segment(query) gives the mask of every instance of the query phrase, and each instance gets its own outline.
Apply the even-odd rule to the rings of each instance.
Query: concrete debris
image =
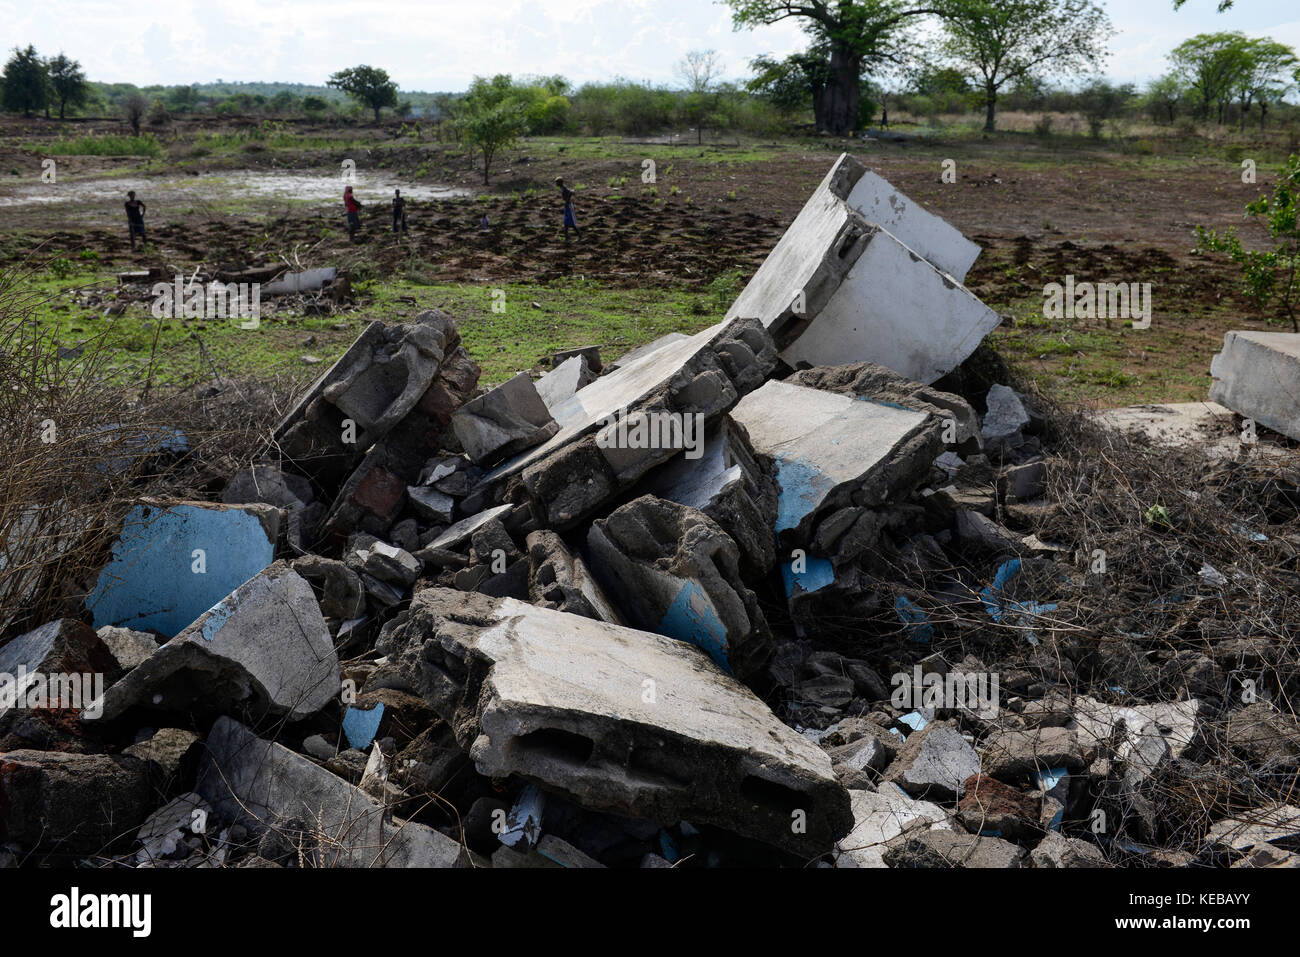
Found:
[[[727,318],[757,317],[774,337],[784,361],[793,367],[871,361],[909,378],[928,385],[957,367],[1001,321],[998,315],[973,296],[954,276],[946,274],[884,226],[875,224],[845,201],[834,171],[816,191],[729,310]],[[951,229],[937,220],[922,224],[915,216],[904,216],[915,242],[925,233],[930,250],[940,250],[946,243],[935,234]],[[959,258],[948,260],[962,272]]]
[[[654,468],[686,449],[745,394],[760,385],[775,368],[776,352],[770,336],[755,320],[736,320],[667,345],[600,378],[551,410],[560,430],[547,441],[498,466],[484,481],[492,484],[517,478],[540,522],[559,531],[570,527]]]
[[[937,804],[916,800],[894,785],[885,783],[877,790],[850,790],[851,807],[854,820],[852,831],[838,842],[835,857],[837,867],[885,868],[884,851],[890,841],[907,831],[934,828],[951,829],[948,816]]]
[[[868,510],[884,504],[895,490],[911,488],[922,478],[941,449],[940,423],[933,415],[772,380],[738,404],[731,416],[746,429],[756,452],[775,459],[779,498],[775,528],[782,551],[800,547],[826,558],[833,551],[846,561],[874,546],[877,526]]]
[[[962,834],[953,830],[931,829],[905,832],[887,843],[883,855],[886,865],[893,868],[1022,868],[1028,855],[1024,848],[997,837]]]
[[[1076,838],[1070,838],[1056,832],[1050,832],[1043,839],[1030,853],[1030,865],[1035,868],[1100,868],[1109,866],[1103,854],[1095,845]]]
[[[980,760],[974,748],[962,735],[955,725],[945,722],[928,723],[922,730],[909,735],[885,775],[885,780],[897,785],[912,796],[951,801],[961,796],[967,780],[980,772]]]
[[[280,509],[265,505],[221,505],[210,503],[167,503],[147,501],[129,511],[111,557],[86,600],[95,628],[107,625],[154,630],[171,637],[190,625],[199,615],[273,562],[283,516]]]
[[[494,389],[464,404],[452,417],[452,425],[458,438],[469,456],[476,464],[490,466],[521,451],[543,443],[558,431],[559,427],[529,376],[521,372]]]
[[[562,793],[583,806],[665,823],[687,820],[708,823],[799,853],[819,853],[851,828],[848,795],[836,781],[826,754],[777,720],[753,693],[717,669],[702,652],[687,643],[505,599],[493,599],[441,589],[418,592],[406,619],[393,636],[390,663],[377,672],[390,687],[402,684],[425,697],[452,727],[482,774],[497,777],[514,774]],[[805,832],[791,829],[792,815],[806,823]]]
[[[549,410],[559,405],[597,378],[597,373],[589,365],[585,355],[575,355],[566,359],[535,382],[535,387],[545,406]]]
[[[687,333],[669,333],[644,345],[631,349],[615,360],[608,364],[608,370],[613,371],[636,362],[645,356],[666,346],[691,338]]]
[[[1030,418],[1019,395],[1007,386],[995,384],[990,389],[986,397],[987,410],[982,423],[982,438],[986,447],[994,451],[1008,451],[1023,445],[1023,431],[1030,423]]]
[[[217,818],[261,831],[295,831],[291,822],[306,821],[314,841],[308,855],[316,867],[456,867],[468,864],[462,848],[455,841],[425,825],[392,817],[363,791],[278,744],[262,740],[238,722],[223,716],[213,725],[195,790],[211,805]]]
[[[127,671],[143,663],[158,649],[158,642],[151,634],[130,629],[111,626],[104,626],[96,630],[99,638],[108,649],[121,671]],[[0,671],[8,671],[1,667]]]
[[[1300,808],[1289,805],[1280,805],[1233,816],[1217,821],[1205,835],[1205,844],[1211,849],[1239,855],[1263,845],[1273,846],[1286,851],[1300,851]]]
[[[186,712],[196,709],[245,710],[254,715],[285,715],[292,719],[314,714],[332,701],[339,690],[339,665],[328,630],[310,586],[284,562],[278,562],[234,590],[106,691],[99,706],[105,719],[112,720],[134,705]]]
[[[1300,394],[1300,334],[1253,331],[1231,331],[1225,334],[1223,349],[1212,359],[1210,371],[1214,379],[1210,392],[1210,399],[1265,427],[1300,441],[1300,410],[1294,398]]]
[[[645,495],[592,523],[587,543],[597,577],[632,626],[695,644],[720,667],[745,681],[762,667],[770,653],[771,635],[754,593],[742,584],[738,546],[720,527],[699,510]]]
[[[606,596],[581,557],[572,552],[557,533],[546,530],[537,530],[526,536],[530,564],[529,583],[530,601],[536,605],[620,625],[626,623],[613,604]]]
[[[1170,448],[1203,450],[1208,457],[1233,457],[1242,446],[1241,433],[1237,431],[1232,410],[1213,402],[1194,402],[1135,406],[1106,410],[1095,414],[1096,421],[1108,428],[1144,438],[1154,445]]]

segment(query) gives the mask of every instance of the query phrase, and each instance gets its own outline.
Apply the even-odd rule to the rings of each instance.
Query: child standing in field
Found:
[[[359,212],[361,205],[354,196],[352,186],[346,186],[343,197],[347,219],[347,227],[350,240],[355,241],[355,235],[360,226]]]
[[[127,191],[128,200],[124,204],[128,220],[128,231],[132,251],[135,251],[135,238],[137,234],[140,236],[142,245],[147,242],[145,233],[144,214],[146,210],[146,204],[142,201],[136,199],[135,191]]]
[[[568,242],[571,227],[580,242],[581,234],[577,224],[573,201],[574,191],[567,186],[562,177],[557,177],[555,182],[560,190],[564,205],[563,220],[565,241]]]

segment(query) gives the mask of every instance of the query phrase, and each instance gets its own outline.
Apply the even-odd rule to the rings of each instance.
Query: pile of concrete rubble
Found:
[[[672,335],[605,364],[594,347],[559,355],[539,381],[523,373],[486,392],[450,316],[432,310],[395,326],[376,321],[301,397],[252,466],[231,477],[219,501],[139,501],[86,600],[86,620],[56,620],[0,646],[0,673],[103,676],[78,707],[24,708],[25,685],[0,714],[0,859],[148,866],[672,867],[729,865],[1078,867],[1143,857],[1162,863],[1296,864],[1300,808],[1288,804],[1220,817],[1197,848],[1164,849],[1150,789],[1172,763],[1194,761],[1211,737],[1281,776],[1300,770],[1300,725],[1265,700],[1221,714],[1181,686],[1158,698],[1127,694],[1101,666],[1088,687],[1056,638],[1069,624],[1046,599],[1084,578],[1073,550],[1023,533],[1054,469],[1034,403],[1001,384],[966,398],[942,386],[1000,320],[961,284],[979,248],[848,157],[841,158],[721,323],[694,335]],[[1015,652],[988,662],[960,652],[952,623],[972,617],[1004,629]],[[1275,429],[1287,423],[1254,408],[1247,385],[1226,385],[1220,398]],[[1260,342],[1249,338],[1224,349],[1225,376]],[[1208,666],[1227,676],[1241,659],[1229,648]]]

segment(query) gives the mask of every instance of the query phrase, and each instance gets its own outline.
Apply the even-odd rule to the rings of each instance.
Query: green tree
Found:
[[[800,2],[777,2],[773,0],[724,0],[732,9],[733,26],[737,29],[773,24],[792,18],[801,19],[817,44],[825,44],[829,61],[829,80],[814,97],[814,116],[818,128],[836,135],[845,135],[857,128],[861,95],[860,83],[864,70],[900,63],[905,59],[909,27],[920,18],[933,15],[948,15],[956,0],[804,0]]]
[[[1226,108],[1243,79],[1250,71],[1249,40],[1239,32],[1222,32],[1210,34],[1199,34],[1183,42],[1172,51],[1168,57],[1174,67],[1174,75],[1200,99],[1202,119],[1208,122],[1212,109],[1217,108],[1218,123],[1222,125]]]
[[[499,152],[512,147],[527,129],[526,100],[520,96],[510,76],[502,74],[489,79],[475,77],[466,96],[458,103],[457,125],[471,151],[476,149],[482,154],[484,184],[489,183],[491,163]]]
[[[1250,39],[1245,42],[1246,63],[1236,82],[1236,93],[1240,107],[1240,129],[1244,131],[1248,112],[1253,101],[1259,101],[1261,112],[1260,126],[1264,127],[1269,103],[1280,100],[1291,87],[1291,74],[1300,63],[1291,47],[1268,38]]]
[[[826,48],[814,47],[805,52],[792,54],[781,60],[777,60],[767,55],[761,55],[750,62],[750,68],[756,75],[745,84],[748,91],[765,98],[780,110],[791,113],[807,109],[822,97],[822,92],[831,80],[829,52]]]
[[[46,63],[52,97],[58,106],[59,119],[64,120],[67,106],[80,106],[89,99],[89,85],[79,63],[60,53]]]
[[[3,71],[0,94],[5,110],[20,111],[29,117],[37,110],[47,108],[50,95],[50,83],[46,65],[33,46],[29,45],[25,50],[15,48]]]
[[[373,109],[375,123],[380,121],[380,110],[385,107],[395,107],[397,103],[397,86],[384,69],[364,65],[335,72],[327,81],[326,85],[343,91],[364,107]]]
[[[1243,246],[1234,227],[1222,235],[1198,225],[1198,251],[1223,251],[1242,268],[1245,289],[1263,310],[1272,304],[1283,317],[1290,320],[1294,331],[1300,333],[1300,320],[1297,315],[1300,310],[1300,156],[1292,155],[1282,171],[1271,197],[1262,196],[1245,207],[1245,216],[1262,218],[1274,245],[1271,250],[1249,250]]]
[[[151,105],[149,100],[140,92],[136,91],[128,94],[121,101],[120,108],[124,119],[131,128],[134,135],[139,136],[142,123]]]
[[[1105,44],[1114,31],[1104,11],[1089,0],[967,0],[953,7],[953,15],[944,18],[944,38],[941,47],[955,66],[981,87],[986,114],[984,130],[991,133],[996,127],[995,112],[999,94],[1005,85],[1039,73],[1074,74],[1094,69],[1106,58]]]
[[[1170,73],[1149,82],[1144,97],[1145,106],[1151,113],[1156,122],[1174,122],[1177,106],[1183,96],[1184,89],[1180,79]]]

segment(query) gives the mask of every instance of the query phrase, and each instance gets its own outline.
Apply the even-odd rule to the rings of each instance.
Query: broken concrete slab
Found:
[[[1019,790],[986,775],[976,774],[963,783],[963,794],[958,805],[958,819],[972,833],[991,833],[1014,840],[1040,836],[1044,830],[1039,823],[1040,800],[1028,793]]]
[[[129,511],[111,557],[86,601],[96,627],[110,625],[155,630],[172,637],[222,598],[272,563],[283,516],[279,509],[263,504],[225,505],[203,502],[167,503],[147,500]]]
[[[98,750],[83,740],[77,717],[92,720],[101,716],[96,703],[107,682],[116,680],[121,670],[111,651],[96,632],[83,623],[72,619],[60,619],[18,636],[0,648],[0,751],[23,749],[73,751]]]
[[[895,785],[885,783],[877,791],[853,790],[849,791],[854,822],[852,831],[837,843],[836,867],[882,868],[886,866],[883,855],[886,844],[905,831],[915,828],[924,829],[934,826],[949,830],[948,816],[937,804],[915,800]]]
[[[883,227],[941,271],[962,282],[980,252],[980,247],[944,220],[928,211],[846,152],[839,157],[818,190],[838,196],[870,222]]]
[[[0,756],[0,816],[0,842],[10,842],[25,850],[52,850],[73,854],[95,854],[109,851],[115,843],[128,839],[157,805],[146,762],[130,755],[79,754],[18,749]]]
[[[1288,805],[1278,805],[1273,807],[1241,812],[1216,822],[1205,836],[1204,844],[1212,850],[1244,853],[1259,845],[1270,845],[1288,851],[1300,851],[1300,808]]]
[[[993,384],[986,397],[987,410],[982,423],[982,437],[984,445],[992,454],[997,451],[1006,451],[1019,447],[1023,442],[1023,429],[1030,424],[1030,418],[1019,395],[1006,385]]]
[[[1223,350],[1212,359],[1210,371],[1215,380],[1210,391],[1211,400],[1290,438],[1300,440],[1300,407],[1294,398],[1300,394],[1300,334],[1256,331],[1231,331],[1225,334]]]
[[[528,534],[526,541],[530,565],[529,584],[529,599],[532,604],[620,625],[626,623],[614,605],[605,594],[582,558],[571,551],[557,533],[547,530],[536,530]]]
[[[159,644],[152,634],[113,626],[104,626],[96,630],[97,634],[112,655],[120,669],[124,671],[129,670],[141,664],[157,650]],[[8,670],[0,667],[0,672]]]
[[[945,444],[961,448],[964,454],[974,454],[980,450],[981,429],[978,415],[966,400],[961,397],[906,378],[885,366],[869,362],[861,362],[844,365],[820,366],[799,371],[784,381],[788,384],[841,394],[917,412],[929,412],[944,422],[943,437]]]
[[[608,370],[613,371],[625,366],[630,365],[646,356],[666,346],[691,338],[690,334],[674,332],[655,339],[649,343],[632,349],[626,352],[617,359],[607,364]]]
[[[360,576],[343,562],[314,555],[305,555],[293,560],[291,564],[294,571],[310,582],[320,594],[319,604],[321,612],[325,617],[348,621],[361,617],[365,610],[365,592]]]
[[[1300,770],[1300,723],[1267,701],[1256,701],[1232,713],[1227,724],[1225,739],[1228,747],[1244,756],[1256,766],[1274,773],[1293,773]]]
[[[418,592],[404,622],[392,631],[390,660],[371,677],[368,687],[378,683],[420,693],[452,726],[481,773],[495,778],[515,774],[590,808],[666,824],[684,820],[711,824],[811,857],[823,852],[852,825],[847,794],[835,779],[829,758],[815,745],[780,722],[754,694],[716,668],[702,652],[682,641],[517,602],[435,588]],[[807,831],[790,827],[796,814]]]
[[[1197,737],[1200,702],[1196,700],[1125,706],[1108,704],[1086,696],[1074,698],[1071,728],[1077,728],[1080,742],[1087,749],[1098,749],[1115,742],[1115,735],[1122,725],[1123,735],[1114,752],[1115,759],[1125,763],[1124,784],[1132,790],[1151,779],[1165,762],[1181,757]]]
[[[746,429],[755,451],[776,461],[776,479],[780,489],[776,526],[781,548],[809,547],[816,537],[852,540],[854,523],[867,517],[852,513],[837,515],[847,509],[873,508],[884,503],[897,490],[909,488],[929,472],[930,465],[942,449],[940,424],[933,416],[773,380],[742,399],[730,415]],[[849,551],[856,553],[875,543],[873,535]],[[825,534],[831,525],[845,525],[838,535]],[[824,549],[814,550],[825,557]]]
[[[749,316],[761,320],[781,350],[781,358],[794,368],[865,361],[881,364],[911,379],[930,384],[958,366],[1000,322],[1000,317],[962,286],[882,226],[872,224],[824,184],[814,194],[727,313],[727,320]]]
[[[578,391],[595,380],[598,374],[588,365],[585,355],[574,355],[561,363],[536,381],[535,387],[548,411],[571,397]]]
[[[1005,781],[1028,777],[1045,770],[1064,768],[1072,772],[1083,771],[1091,762],[1091,750],[1082,744],[1077,730],[1063,727],[1045,727],[1027,731],[1013,730],[998,730],[987,736],[981,744],[980,757],[983,772]]]
[[[415,554],[418,559],[423,552],[463,548],[469,541],[474,533],[493,521],[503,519],[513,511],[514,506],[507,504],[487,509],[457,522],[437,535],[421,552]]]
[[[639,488],[642,492],[700,510],[726,531],[740,549],[743,573],[746,579],[765,576],[775,564],[775,543],[772,533],[778,509],[779,489],[766,461],[760,461],[744,428],[727,415],[705,432],[701,456],[690,457],[684,452],[647,475]]]
[[[627,504],[590,526],[587,543],[596,576],[633,626],[694,644],[710,656],[720,667],[746,681],[757,673],[771,652],[771,635],[754,593],[745,586],[741,577],[737,545],[719,526],[699,510],[648,495]]]
[[[286,562],[278,562],[235,589],[105,692],[102,703],[104,717],[110,721],[135,704],[180,711],[198,710],[221,713],[240,708],[258,716],[273,715],[297,719],[313,714],[334,700],[340,686],[338,659],[312,589]]]
[[[491,466],[526,449],[542,444],[560,429],[528,374],[521,372],[501,385],[465,403],[452,416],[452,425],[457,437],[472,461],[480,465]]]
[[[141,846],[136,855],[136,866],[148,867],[157,864],[164,866],[167,859],[176,856],[178,849],[186,837],[194,833],[205,834],[207,817],[212,809],[198,793],[190,792],[175,798],[149,816],[136,834],[136,840]]]
[[[699,437],[746,393],[760,385],[775,367],[776,353],[771,338],[756,320],[740,320],[706,329],[692,337],[674,342],[588,385],[552,410],[560,429],[550,440],[500,465],[484,479],[487,484],[515,479],[532,502],[541,524],[560,530],[570,527],[653,469],[685,449],[687,429]]]
[[[294,819],[307,822],[319,839],[315,864],[321,867],[465,867],[466,859],[459,843],[424,825],[391,817],[383,807],[361,790],[281,745],[258,738],[246,727],[227,717],[220,717],[213,726],[207,740],[207,752],[194,789],[213,806],[215,815],[225,820],[273,830]]]
[[[1236,430],[1234,415],[1230,409],[1213,402],[1196,402],[1153,405],[1139,405],[1096,412],[1093,418],[1106,428],[1144,437],[1155,445],[1171,448],[1201,448],[1210,456],[1234,456],[1241,447],[1241,434]]]

